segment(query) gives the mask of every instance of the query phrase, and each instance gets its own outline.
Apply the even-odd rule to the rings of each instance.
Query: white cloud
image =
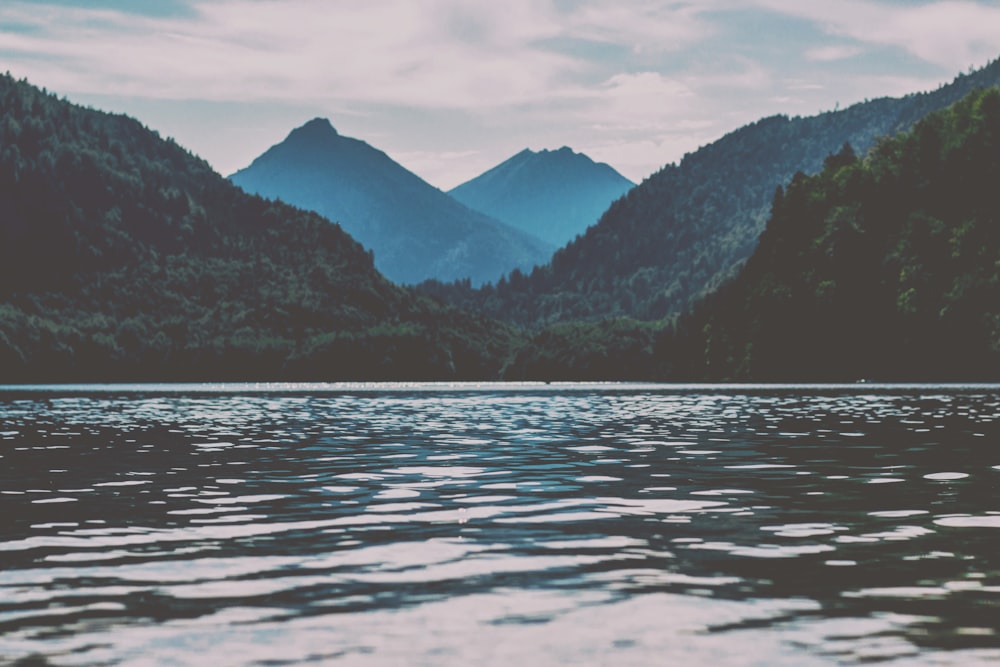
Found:
[[[76,99],[95,100],[114,111],[143,111],[138,117],[202,155],[224,171],[235,169],[268,146],[255,146],[255,137],[279,137],[313,115],[331,114],[340,131],[371,141],[437,185],[455,184],[525,147],[552,148],[565,144],[605,159],[635,180],[747,122],[772,113],[809,114],[869,97],[925,89],[941,82],[938,67],[954,73],[1000,54],[1000,6],[959,0],[905,6],[873,0],[840,0],[826,3],[789,0],[511,0],[491,3],[469,0],[188,0],[189,11],[168,17],[48,4],[41,0],[1,0],[0,5],[0,59],[15,74]],[[885,46],[900,48],[932,64],[923,72],[886,69],[845,76],[841,63],[861,53],[876,54]],[[242,129],[229,127],[229,119],[179,112],[185,102],[218,109],[240,104]],[[769,23],[782,14],[814,23],[814,28],[795,22]],[[818,27],[831,38],[802,46]]]
[[[507,157],[499,158],[494,155],[486,155],[481,150],[444,151],[414,150],[394,153],[392,158],[406,168],[443,190],[448,190],[495,166],[503,159]]]
[[[683,104],[689,104],[695,93],[689,86],[679,80],[668,78],[656,72],[646,72],[615,74],[598,89],[594,91],[595,100],[600,103],[602,114],[618,122],[625,122],[662,117],[667,110],[674,109]]]
[[[830,62],[848,59],[858,55],[864,52],[863,48],[857,46],[839,45],[832,45],[830,46],[817,47],[806,51],[806,57],[808,60],[822,62]]]
[[[618,45],[635,53],[652,54],[675,51],[707,38],[714,29],[701,15],[713,3],[646,0],[625,4],[602,0],[559,10],[548,0],[506,0],[500,4],[472,0],[383,0],[375,3],[368,0],[193,0],[191,16],[157,18],[107,10],[55,7],[24,0],[7,0],[0,8],[0,23],[32,26],[30,31],[0,33],[0,52],[7,51],[23,73],[60,90],[173,99],[193,98],[217,100],[335,99],[432,107],[475,108],[527,104],[566,94],[604,65],[561,52],[553,44],[558,38]]]
[[[335,109],[394,109],[400,128],[385,129],[383,148],[435,183],[454,182],[462,166],[457,158],[434,154],[437,142],[441,153],[469,148],[435,140],[418,141],[405,137],[404,109],[455,112],[480,117],[481,126],[501,133],[519,125],[523,143],[586,143],[586,128],[602,122],[616,127],[618,132],[663,134],[671,123],[688,115],[694,93],[687,81],[657,73],[658,58],[709,38],[714,28],[701,14],[715,2],[640,0],[628,4],[599,0],[560,8],[549,0],[508,0],[498,4],[474,0],[337,0],[191,0],[191,12],[181,16],[159,17],[81,7],[56,7],[24,0],[6,0],[0,7],[0,24],[30,26],[30,30],[0,32],[0,53],[6,53],[17,74],[64,94],[177,102],[185,99],[269,105],[279,103]],[[217,145],[220,156],[225,142],[193,127],[158,127],[181,140],[190,135],[192,149]],[[591,54],[596,45],[612,45],[634,62],[609,62]],[[228,149],[233,157],[205,155],[225,171],[246,158],[246,147]],[[502,150],[515,150],[507,144],[469,157],[464,171]],[[564,127],[570,119],[583,124],[584,131]]]
[[[937,2],[889,5],[871,0],[839,0],[835,2],[803,2],[799,0],[753,0],[758,6],[814,21],[831,34],[856,40],[861,43],[899,48],[923,60],[951,71],[957,71],[995,58],[1000,50],[1000,6],[965,0],[949,0]]]
[[[213,1],[196,3],[194,18],[151,18],[130,14],[84,9],[52,9],[16,2],[0,7],[0,21],[30,25],[35,29],[24,33],[0,33],[0,50],[11,51],[27,73],[63,90],[178,99],[186,97],[221,100],[334,99],[456,107],[522,103],[544,94],[558,77],[577,66],[572,59],[534,45],[541,40],[558,35],[561,30],[543,5],[524,0],[493,4],[454,0],[373,2],[348,0],[331,3],[320,0]]]
[[[633,0],[629,2],[608,2],[585,4],[569,16],[570,29],[574,37],[630,46],[635,53],[652,53],[680,50],[709,37],[715,32],[714,25],[702,16],[716,5],[712,0],[695,1]]]

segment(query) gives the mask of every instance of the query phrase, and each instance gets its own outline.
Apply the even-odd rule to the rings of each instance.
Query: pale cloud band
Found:
[[[663,50],[665,43],[679,46],[698,37],[699,22],[690,8],[657,11],[657,2],[624,10],[610,3],[589,5],[563,13],[547,3],[525,0],[486,3],[457,0],[388,1],[352,0],[192,0],[193,15],[176,18],[152,17],[102,9],[71,8],[16,1],[0,6],[0,24],[21,26],[27,30],[0,32],[0,53],[63,89],[168,98],[238,99],[250,101],[288,98],[348,98],[366,102],[467,108],[509,106],[584,94],[577,82],[587,79],[588,58],[561,53],[554,41],[566,39],[627,45],[633,51]]]
[[[803,2],[799,0],[755,0],[760,7],[814,21],[830,34],[849,38],[861,44],[894,47],[923,60],[950,70],[961,70],[997,57],[998,36],[1000,32],[1000,7],[993,3],[962,1],[880,3],[869,0],[839,0],[835,2]]]
[[[265,105],[278,103],[368,113],[381,109],[401,127],[383,129],[384,148],[418,157],[427,173],[439,168],[438,183],[455,184],[455,160],[445,156],[482,149],[485,163],[513,150],[495,138],[479,147],[431,137],[424,142],[404,137],[407,108],[424,114],[442,110],[463,114],[482,132],[517,134],[522,145],[558,131],[550,145],[567,143],[612,162],[635,179],[736,126],[785,107],[792,113],[820,111],[807,106],[852,101],[873,94],[901,94],[922,83],[940,82],[971,65],[981,65],[1000,54],[1000,7],[988,2],[933,2],[756,0],[636,1],[444,0],[191,0],[174,2],[183,12],[122,11],[122,3],[105,0],[82,6],[62,0],[5,0],[0,6],[0,61],[13,73],[61,93],[152,100],[195,100]],[[808,71],[802,63],[834,67],[886,48],[911,64],[906,71],[873,71],[846,84],[835,70]],[[760,26],[779,19],[792,26],[780,36],[753,33],[740,22],[747,16],[759,17]],[[205,155],[224,172],[243,164],[247,154],[226,157]],[[199,151],[197,129],[179,127],[173,134],[189,136],[192,149]],[[442,159],[434,166],[432,146],[437,146]],[[807,30],[814,40],[795,33]]]

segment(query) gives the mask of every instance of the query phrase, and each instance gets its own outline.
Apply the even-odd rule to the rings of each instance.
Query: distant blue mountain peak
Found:
[[[339,137],[338,131],[334,128],[329,119],[317,117],[309,121],[303,125],[295,129],[289,134],[288,139],[292,140],[315,141],[327,140]]]
[[[557,149],[523,150],[502,163],[451,190],[449,194],[462,203],[543,239],[556,246],[562,246],[596,222],[611,203],[635,185],[606,164],[596,163],[585,154],[576,152],[566,145]]]
[[[445,282],[468,278],[476,285],[494,280],[516,268],[526,271],[548,260],[555,247],[537,237],[464,206],[362,140],[338,134],[327,118],[316,118],[291,131],[284,141],[268,149],[249,166],[231,175],[231,180],[247,191],[313,211],[340,224],[341,228],[374,253],[375,265],[388,279],[410,284],[434,278]]]

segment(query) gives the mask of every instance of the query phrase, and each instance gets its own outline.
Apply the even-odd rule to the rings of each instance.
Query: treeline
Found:
[[[1000,203],[996,189],[1000,179],[1000,89],[974,92],[952,108],[923,119],[912,132],[879,142],[863,161],[847,151],[829,159],[823,172],[815,177],[796,176],[785,193],[778,190],[770,220],[759,247],[738,280],[709,301],[690,319],[704,348],[702,364],[704,375],[773,380],[792,379],[927,379],[950,380],[995,379],[1000,375]]]
[[[513,329],[450,309],[388,282],[372,268],[372,256],[339,228],[316,215],[246,194],[212,171],[207,164],[129,118],[78,107],[7,75],[0,78],[0,381],[143,379],[420,379],[495,375],[517,334]]]
[[[561,322],[526,334],[508,325],[464,312],[389,282],[373,269],[371,256],[338,227],[313,214],[245,194],[181,148],[125,117],[79,108],[6,75],[0,85],[0,382],[127,380],[572,379],[695,380],[996,380],[1000,373],[1000,152],[1000,89],[973,92],[948,110],[930,115],[909,132],[879,141],[862,158],[847,144],[826,158],[818,175],[797,174],[772,194],[770,215],[754,254],[733,278],[699,300],[685,314],[651,319],[594,316],[598,312],[622,313],[636,303],[615,303],[615,292],[599,287],[615,277],[608,268],[589,272],[568,262],[566,253],[532,275],[513,273],[493,293],[508,289],[545,301],[544,282],[563,270],[574,276],[587,300],[569,296],[558,305]],[[607,253],[636,229],[608,224],[623,208],[638,206],[631,191],[581,240],[609,233]],[[652,271],[631,276],[627,295],[664,288]],[[523,297],[523,317],[531,320],[530,299]],[[467,282],[454,288],[473,293]]]
[[[875,380],[996,380],[1000,375],[1000,197],[1000,89],[974,92],[948,110],[930,115],[908,133],[882,140],[861,160],[848,145],[826,159],[822,172],[812,177],[799,173],[774,195],[771,214],[757,250],[735,280],[730,281],[687,314],[657,327],[626,321],[552,328],[535,336],[530,347],[519,353],[518,377],[574,378],[585,366],[602,367],[607,349],[623,361],[620,373],[593,377],[670,380],[832,381]]]

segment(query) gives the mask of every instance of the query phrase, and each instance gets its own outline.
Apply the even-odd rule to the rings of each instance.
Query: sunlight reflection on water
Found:
[[[1000,387],[664,387],[648,385],[407,385],[200,385],[0,388],[0,657],[44,656],[57,665],[108,663],[177,664],[291,664],[346,659],[352,664],[579,664],[834,664],[876,660],[923,664],[972,664],[1000,659],[1000,552],[996,548],[1000,516],[995,494],[1000,478]]]

